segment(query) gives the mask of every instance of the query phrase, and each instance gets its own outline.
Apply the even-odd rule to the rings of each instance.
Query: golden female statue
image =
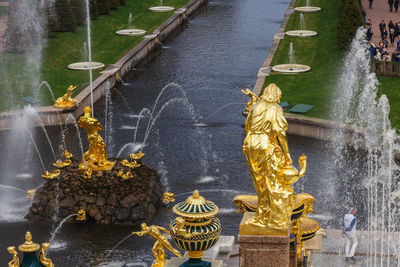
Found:
[[[95,118],[91,117],[91,108],[88,106],[84,108],[84,115],[79,118],[78,122],[78,126],[82,128],[87,132],[88,138],[89,147],[88,151],[84,153],[82,160],[79,166],[79,170],[87,172],[91,174],[91,171],[105,170],[109,170],[113,167],[115,162],[111,162],[107,160],[107,156],[106,145],[103,139],[99,133],[103,128],[101,123]]]
[[[290,156],[286,132],[288,125],[280,105],[281,91],[275,84],[270,84],[265,89],[260,101],[254,104],[249,111],[245,124],[245,129],[246,135],[243,145],[243,152],[246,157],[250,172],[256,191],[258,198],[258,203],[255,216],[248,218],[241,227],[241,234],[260,234],[287,235],[289,227],[291,214],[295,199],[295,194],[290,185],[305,173],[306,159],[304,155],[299,160],[303,170],[300,174],[292,165],[292,161]]]
[[[153,261],[152,267],[162,267],[166,264],[164,247],[165,247],[179,257],[183,256],[174,248],[172,246],[168,240],[166,236],[170,234],[168,230],[162,227],[154,225],[149,226],[145,223],[142,223],[141,226],[142,230],[138,232],[132,232],[133,236],[134,235],[142,236],[148,234],[153,237],[156,241],[152,249],[153,254],[155,258],[154,263]],[[165,232],[164,236],[161,231]]]
[[[8,252],[11,254],[12,254],[13,257],[12,262],[11,260],[8,264],[8,267],[19,267],[20,265],[20,260],[18,254],[18,253],[15,248],[14,246],[11,246],[7,248]]]
[[[42,243],[42,247],[40,253],[39,252],[39,257],[41,264],[47,267],[54,267],[54,265],[51,259],[48,259],[46,256],[46,251],[50,246],[50,244],[48,243]]]

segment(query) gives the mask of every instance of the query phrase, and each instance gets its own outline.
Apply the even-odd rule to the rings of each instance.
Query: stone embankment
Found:
[[[111,171],[101,171],[94,173],[92,177],[88,179],[84,179],[82,175],[77,169],[79,163],[73,161],[71,165],[62,169],[59,176],[51,180],[47,180],[44,184],[37,192],[33,201],[32,205],[26,218],[28,219],[45,221],[52,220],[58,221],[72,214],[76,214],[81,208],[87,212],[87,220],[102,224],[114,224],[137,225],[145,221],[150,221],[154,218],[157,209],[161,202],[164,188],[160,181],[160,177],[155,169],[142,165],[132,170],[118,162]],[[128,170],[133,174],[133,178],[128,180],[124,180],[118,176],[118,172],[122,170],[125,174]]]

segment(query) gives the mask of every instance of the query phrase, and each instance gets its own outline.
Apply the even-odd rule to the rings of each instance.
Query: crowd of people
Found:
[[[370,46],[369,48],[371,60],[388,61],[393,61],[400,62],[400,21],[394,23],[391,19],[389,22],[387,26],[384,19],[379,24],[380,36],[380,40],[378,44],[374,44],[371,40],[374,33],[372,29],[371,21],[372,20],[368,19],[365,25],[367,37]],[[395,51],[391,55],[388,51],[388,46],[395,47]]]

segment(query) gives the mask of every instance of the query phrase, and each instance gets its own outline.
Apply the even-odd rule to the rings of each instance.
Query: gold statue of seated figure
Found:
[[[73,91],[78,87],[76,86],[71,86],[73,85],[69,86],[65,94],[57,99],[55,104],[54,107],[61,109],[68,109],[74,107],[77,101],[76,99],[72,97]]]

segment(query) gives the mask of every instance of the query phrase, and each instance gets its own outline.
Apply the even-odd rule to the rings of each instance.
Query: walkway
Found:
[[[374,0],[373,3],[372,9],[368,9],[369,3],[368,5],[368,0],[361,0],[364,9],[366,13],[366,19],[371,19],[372,26],[373,32],[372,42],[377,45],[381,39],[379,27],[379,24],[383,18],[384,21],[385,19],[386,27],[391,19],[394,23],[400,21],[400,7],[398,13],[395,13],[393,7],[393,12],[389,12],[388,0]],[[390,55],[395,49],[395,46],[391,47],[389,44],[388,51]],[[389,41],[390,44],[390,40]]]

